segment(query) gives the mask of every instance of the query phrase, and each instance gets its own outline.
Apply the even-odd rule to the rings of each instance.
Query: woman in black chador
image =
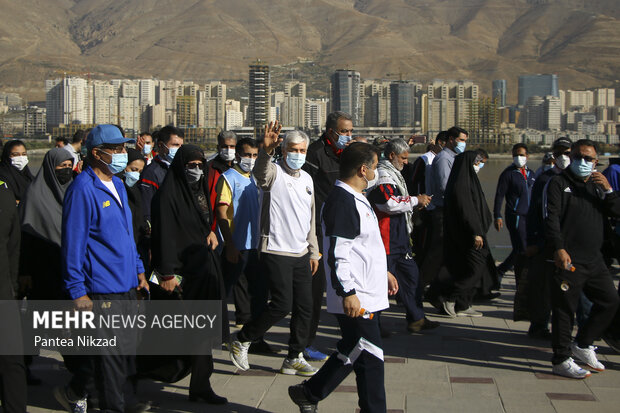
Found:
[[[192,145],[183,145],[177,152],[166,176],[152,203],[152,265],[159,282],[159,293],[187,300],[222,300],[224,288],[219,258],[214,251],[217,245],[217,239],[210,227],[213,221],[206,178],[204,174],[206,163],[203,151],[199,147]],[[191,379],[189,392],[190,400],[202,399],[211,404],[224,404],[228,400],[215,394],[211,387],[209,379],[213,370],[213,359],[211,355],[191,356]],[[222,314],[223,341],[228,339],[228,326],[225,307]]]
[[[454,310],[458,316],[479,316],[483,315],[472,308],[472,301],[477,289],[481,287],[485,290],[483,283],[489,283],[487,265],[491,254],[486,235],[492,222],[492,216],[484,195],[477,173],[486,157],[481,151],[467,151],[456,156],[452,170],[448,180],[445,193],[444,224],[446,263],[453,279],[453,284],[447,297],[447,301],[454,306]]]

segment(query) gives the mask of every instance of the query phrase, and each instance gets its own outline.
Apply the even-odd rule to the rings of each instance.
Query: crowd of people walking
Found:
[[[280,373],[308,378],[287,391],[301,412],[317,412],[318,406],[352,371],[356,374],[360,412],[386,412],[383,341],[391,335],[380,319],[392,296],[403,306],[403,331],[420,335],[441,327],[439,322],[429,318],[422,302],[427,301],[445,318],[485,316],[473,306],[476,301],[497,299],[502,279],[512,268],[517,281],[514,320],[529,320],[531,338],[551,340],[553,373],[579,380],[606,368],[597,358],[593,342],[602,337],[616,351],[620,351],[620,300],[609,269],[620,250],[620,168],[616,163],[597,173],[598,147],[591,140],[556,139],[537,172],[528,167],[528,146],[520,142],[512,147],[513,162],[499,175],[494,203],[488,202],[478,176],[490,156],[483,148],[468,149],[468,131],[455,126],[438,134],[425,153],[410,164],[410,143],[400,138],[372,143],[354,135],[353,119],[343,111],[328,114],[324,133],[312,143],[304,131],[294,130],[282,135],[278,121],[265,126],[261,139],[241,138],[229,130],[219,133],[216,154],[209,159],[200,147],[185,143],[183,131],[171,125],[129,140],[116,125],[101,125],[68,139],[57,139],[55,148],[46,153],[36,177],[29,170],[26,143],[15,139],[4,144],[0,161],[0,299],[73,300],[76,311],[91,311],[95,299],[133,301],[140,295],[156,300],[220,300],[222,304],[222,339],[237,370],[251,370],[251,354],[279,353],[267,340],[270,328],[290,314],[290,334]],[[139,355],[63,356],[72,381],[54,389],[55,398],[70,413],[96,408],[105,412],[146,411],[148,406],[125,399],[125,386],[146,379],[177,381],[190,374],[189,399],[224,405],[228,400],[216,394],[209,381],[215,367],[212,355],[168,356],[146,361]],[[28,368],[32,357],[1,355],[0,362],[2,405],[6,412],[26,412],[27,384],[37,381]],[[328,313],[335,315],[342,336],[330,356],[315,344],[325,296]],[[508,230],[513,251],[497,268],[487,236],[491,228]],[[237,333],[229,334],[227,302],[234,303]],[[576,313],[580,324],[576,338],[571,337]]]

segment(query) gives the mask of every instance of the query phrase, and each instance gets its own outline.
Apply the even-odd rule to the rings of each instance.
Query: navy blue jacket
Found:
[[[157,155],[150,164],[145,167],[141,175],[141,179],[139,183],[140,191],[142,195],[142,206],[144,215],[144,219],[150,222],[151,220],[151,207],[152,199],[162,183],[169,169],[169,164],[166,163]]]
[[[526,228],[527,238],[527,245],[532,246],[536,245],[542,248],[545,240],[544,231],[544,218],[546,215],[546,200],[544,194],[546,186],[550,179],[555,176],[562,173],[562,168],[555,167],[542,173],[537,179],[533,187],[530,201],[530,205],[527,216],[527,224]]]
[[[505,197],[506,201],[505,213],[526,216],[528,212],[529,207],[531,190],[535,182],[534,173],[532,170],[526,167],[527,180],[518,168],[514,164],[510,164],[501,174],[499,178],[495,197],[494,208],[494,215],[495,219],[502,218],[501,209]]]
[[[132,217],[123,181],[115,176],[112,179],[121,201],[122,207],[116,198],[95,174],[91,167],[87,166],[82,173],[77,176],[66,192],[63,205],[62,234],[63,285],[72,300],[91,293],[103,294],[127,292],[138,285],[137,275],[144,272],[144,268],[137,252],[133,234]]]

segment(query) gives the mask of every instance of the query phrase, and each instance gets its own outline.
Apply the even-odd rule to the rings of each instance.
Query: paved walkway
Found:
[[[382,316],[386,324],[394,333],[384,344],[386,359],[386,386],[389,412],[441,412],[529,412],[620,412],[620,357],[601,342],[598,353],[607,370],[584,380],[563,379],[550,374],[550,350],[548,342],[528,338],[525,333],[529,323],[512,321],[512,301],[514,293],[514,278],[506,277],[503,284],[502,297],[484,305],[474,306],[486,315],[477,319],[463,318],[451,319],[436,315],[433,308],[427,308],[430,318],[442,322],[442,326],[428,333],[411,335],[405,332],[403,308],[395,305]],[[303,379],[276,373],[282,362],[287,335],[285,320],[267,334],[266,339],[282,349],[281,355],[276,357],[250,355],[252,370],[238,375],[229,360],[227,352],[215,351],[216,369],[211,383],[218,394],[228,397],[230,403],[222,408],[187,401],[189,378],[172,385],[150,382],[141,382],[138,397],[153,402],[152,412],[297,412],[296,408],[288,398],[287,387]],[[68,374],[53,355],[35,358],[33,372],[44,380],[44,385],[30,388],[30,412],[60,411],[51,393],[52,386],[66,382]],[[355,412],[357,405],[355,378],[352,373],[336,391],[318,406],[321,413]],[[317,345],[321,348],[332,350],[338,337],[338,329],[332,316],[324,314]]]

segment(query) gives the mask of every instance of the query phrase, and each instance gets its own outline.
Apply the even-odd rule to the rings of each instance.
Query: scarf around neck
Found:
[[[379,175],[377,185],[387,184],[390,185],[395,185],[403,197],[409,197],[407,187],[403,176],[393,165],[388,159],[382,159],[378,165],[378,173]],[[413,227],[413,223],[412,219],[413,213],[410,211],[405,213],[408,234],[411,234]]]

